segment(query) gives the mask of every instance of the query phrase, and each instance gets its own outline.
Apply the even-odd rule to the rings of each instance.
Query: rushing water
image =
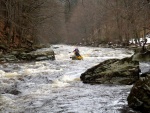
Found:
[[[80,80],[80,75],[89,68],[107,59],[114,58],[122,58],[130,56],[134,53],[130,50],[120,49],[102,48],[88,47],[78,47],[80,51],[84,58],[84,60],[79,61],[71,60],[70,57],[73,53],[72,52],[75,46],[60,45],[54,45],[53,48],[55,52],[56,56],[56,61],[49,61],[51,60],[44,61],[25,63],[10,63],[4,64],[0,66],[0,86],[1,92],[4,88],[8,88],[14,85],[21,93],[18,95],[14,95],[9,93],[5,93],[0,95],[0,112],[3,113],[130,113],[138,113],[133,111],[127,107],[127,100],[126,100],[132,86],[122,85],[95,85],[83,84]]]

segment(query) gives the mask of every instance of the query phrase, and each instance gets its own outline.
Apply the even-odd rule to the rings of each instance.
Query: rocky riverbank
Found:
[[[10,52],[4,54],[0,54],[0,61],[1,63],[6,62],[18,62],[29,61],[33,61],[48,60],[55,60],[55,56],[54,51],[50,48],[40,48],[42,49],[37,49],[33,51],[27,51],[20,49],[14,50]]]

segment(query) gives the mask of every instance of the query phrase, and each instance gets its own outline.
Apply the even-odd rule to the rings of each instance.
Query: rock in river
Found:
[[[128,85],[132,84],[139,79],[139,71],[140,73],[139,62],[137,61],[132,61],[132,56],[131,58],[115,59],[110,59],[103,62],[89,69],[85,72],[82,74],[81,74],[80,78],[84,83],[97,84],[123,84]]]
[[[127,99],[129,107],[133,108],[134,109],[142,112],[143,113],[150,113],[150,73],[148,76],[140,78],[135,84],[131,90],[131,91]]]

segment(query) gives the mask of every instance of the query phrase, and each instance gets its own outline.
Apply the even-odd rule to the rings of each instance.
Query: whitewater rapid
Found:
[[[127,100],[126,100],[132,86],[124,85],[95,85],[83,84],[80,80],[80,75],[84,72],[89,68],[105,60],[115,58],[119,58],[119,59],[133,55],[133,51],[124,49],[101,48],[95,47],[78,47],[82,56],[83,56],[83,60],[79,61],[69,59],[73,54],[73,50],[78,46],[60,45],[53,45],[52,48],[55,53],[56,60],[52,61],[48,60],[44,61],[33,62],[23,63],[8,63],[0,65],[0,91],[3,91],[4,88],[9,88],[13,85],[22,93],[15,95],[8,93],[4,93],[0,94],[0,112],[3,113],[64,113],[119,113],[128,112],[137,113],[131,110],[127,105]]]

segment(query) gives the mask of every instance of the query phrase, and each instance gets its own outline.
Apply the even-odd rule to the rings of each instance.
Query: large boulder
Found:
[[[138,80],[135,84],[131,90],[131,91],[127,99],[129,107],[134,108],[132,109],[138,110],[144,113],[150,113],[150,75],[149,73],[147,77],[143,77]]]
[[[139,66],[139,62],[137,61],[132,61],[132,56],[131,58],[117,59],[110,59],[103,62],[89,69],[81,75],[80,79],[84,82],[82,83],[99,84],[124,84],[128,85],[132,84],[139,79],[139,73],[140,71]]]

